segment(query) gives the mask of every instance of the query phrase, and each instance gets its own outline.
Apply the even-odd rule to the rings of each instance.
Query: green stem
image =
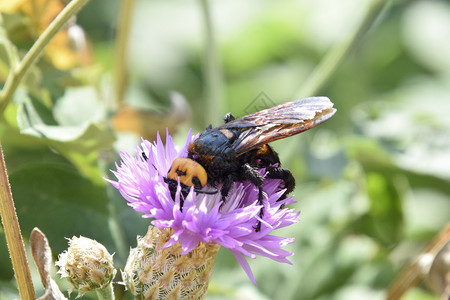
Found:
[[[2,147],[0,146],[0,214],[7,242],[9,252],[17,283],[20,296],[21,299],[35,299],[35,294],[31,278],[28,262],[26,257],[24,245],[13,200],[8,178]]]
[[[388,0],[373,0],[363,20],[357,29],[345,40],[334,48],[329,51],[302,86],[295,94],[296,96],[303,97],[315,95],[319,92],[323,85],[327,82],[354,47],[371,27],[374,22],[390,1]]]
[[[109,196],[108,211],[110,215],[108,219],[108,225],[115,245],[117,254],[118,254],[119,258],[127,260],[126,259],[129,251],[129,247],[126,241],[126,234],[120,222],[120,217],[117,212],[116,202],[112,195],[112,185],[107,185],[107,193]]]
[[[127,62],[128,48],[130,27],[132,19],[132,14],[135,2],[135,0],[124,0],[120,2],[116,43],[115,65],[116,69],[115,71],[116,89],[117,104],[120,106],[123,102],[124,96],[128,82],[127,81],[128,77]]]
[[[106,288],[102,289],[97,289],[96,292],[97,296],[99,300],[113,300],[115,299],[114,294],[112,283],[110,283]]]
[[[222,118],[223,111],[222,102],[222,83],[221,72],[217,56],[217,49],[214,38],[212,21],[209,4],[208,0],[200,0],[205,31],[205,47],[206,57],[204,69],[206,90],[205,95],[205,105],[207,113],[207,123],[215,123]]]
[[[30,68],[40,56],[45,48],[60,29],[66,24],[68,20],[78,12],[89,0],[73,0],[64,8],[39,37],[30,49],[25,55],[21,62],[16,66],[12,66],[11,71],[7,79],[4,87],[0,95],[0,115],[2,115],[8,104],[11,100],[19,84]]]

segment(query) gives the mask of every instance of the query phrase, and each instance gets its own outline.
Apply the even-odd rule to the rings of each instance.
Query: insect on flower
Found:
[[[219,187],[223,203],[224,204],[234,182],[249,181],[258,188],[258,204],[263,206],[263,185],[265,180],[258,170],[264,168],[267,173],[267,178],[280,179],[284,183],[282,187],[285,191],[281,199],[285,199],[295,186],[295,181],[290,171],[282,168],[277,153],[267,144],[273,141],[289,137],[310,129],[330,119],[336,112],[332,102],[326,97],[310,97],[289,102],[279,105],[236,119],[229,113],[224,118],[225,124],[214,128],[210,125],[198,138],[188,145],[188,155],[174,160],[165,180],[168,185],[174,200],[179,181],[181,186],[182,198],[186,197],[192,186],[195,192],[208,194],[217,193]],[[261,230],[261,221],[255,227],[256,232]],[[264,212],[262,207],[258,215],[262,219]],[[214,189],[204,189],[208,185]]]
[[[181,145],[175,145],[170,135],[166,132],[166,141],[165,145],[158,134],[157,139],[154,143],[144,140],[136,149],[137,156],[125,151],[121,152],[121,161],[116,163],[116,170],[111,170],[117,180],[105,179],[117,189],[132,208],[151,220],[152,225],[161,229],[168,228],[173,232],[168,242],[164,242],[163,248],[171,247],[179,243],[182,249],[181,255],[185,255],[196,249],[200,242],[211,244],[217,244],[230,250],[254,284],[256,281],[244,256],[252,258],[259,256],[264,256],[278,262],[292,264],[287,258],[294,254],[282,248],[287,245],[293,243],[295,239],[278,236],[274,231],[293,225],[299,221],[299,212],[286,206],[296,202],[290,195],[283,199],[283,181],[279,179],[268,178],[266,168],[257,170],[264,179],[264,225],[259,232],[255,232],[254,227],[259,222],[258,217],[261,208],[258,204],[258,189],[249,181],[234,181],[224,204],[220,193],[209,194],[194,192],[194,188],[190,188],[189,192],[183,200],[181,192],[175,192],[175,200],[167,183],[166,175],[175,160],[180,157],[188,157],[188,146],[196,140],[197,136],[188,131],[186,142]]]

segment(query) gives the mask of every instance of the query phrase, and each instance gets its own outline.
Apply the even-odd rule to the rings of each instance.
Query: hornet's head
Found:
[[[178,178],[182,184],[188,187],[192,187],[193,185],[195,191],[200,192],[207,182],[207,174],[203,166],[194,160],[189,158],[180,157],[174,160],[170,169],[167,175],[167,179],[177,182]]]

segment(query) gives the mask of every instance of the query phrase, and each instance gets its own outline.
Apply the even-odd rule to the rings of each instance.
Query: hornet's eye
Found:
[[[195,176],[193,178],[192,176],[192,180],[193,186],[197,189],[201,189],[203,187],[201,183],[199,178]]]
[[[177,181],[179,177],[180,182],[187,186],[193,186],[198,189],[202,188],[206,185],[207,181],[207,175],[205,169],[196,161],[189,158],[176,158],[173,162],[171,167],[167,175],[168,178]]]

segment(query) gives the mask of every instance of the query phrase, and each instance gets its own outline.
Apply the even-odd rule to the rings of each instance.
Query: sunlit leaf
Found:
[[[43,106],[39,101],[31,99],[26,99],[19,107],[17,116],[19,127],[22,133],[37,137],[46,141],[52,146],[63,151],[68,150],[86,154],[96,150],[110,148],[114,140],[114,136],[111,131],[107,128],[106,124],[96,123],[87,119],[84,122],[74,123],[67,125],[58,126],[50,111]],[[89,116],[89,111],[80,109],[77,115],[82,117]],[[80,101],[90,101],[95,104],[96,98],[91,98],[87,99],[80,99]],[[71,96],[67,96],[67,101],[71,101]]]
[[[73,112],[72,118],[68,117],[62,125],[58,124],[64,117],[63,113],[59,114],[58,108],[54,110],[59,119],[55,120],[52,111],[37,99],[33,98],[29,98],[26,94],[22,94],[17,113],[17,122],[21,133],[27,135],[34,137],[45,143],[68,159],[72,164],[76,166],[83,175],[89,178],[94,182],[98,183],[102,182],[102,176],[98,167],[99,150],[111,149],[115,138],[114,134],[109,128],[106,123],[96,119],[96,116],[91,114],[94,110],[87,103],[96,104],[96,98],[77,98],[87,92],[89,96],[89,89],[82,90],[68,91],[61,101],[60,107],[65,107],[65,103],[72,103],[78,100],[79,105],[75,104],[76,109],[66,108]],[[82,103],[86,104],[84,107]]]

